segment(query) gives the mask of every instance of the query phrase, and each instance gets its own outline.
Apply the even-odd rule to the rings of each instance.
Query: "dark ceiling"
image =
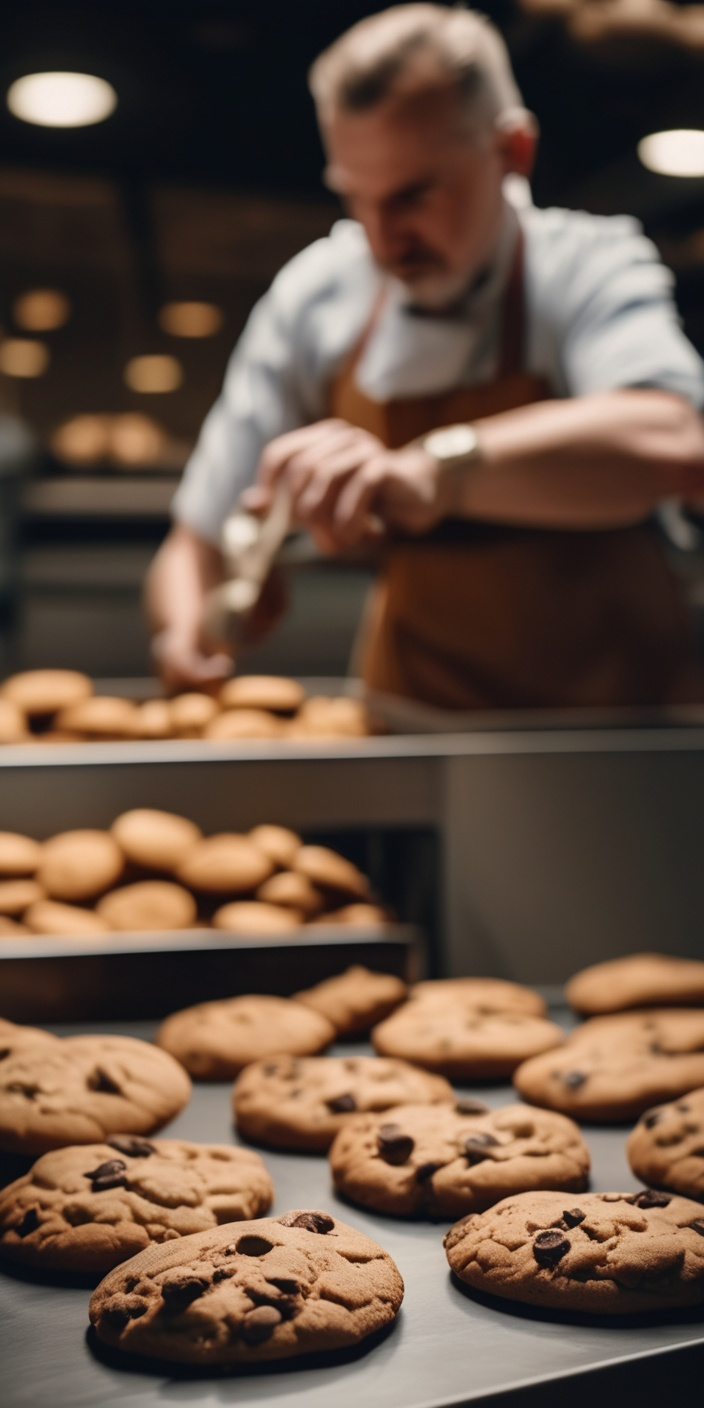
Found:
[[[132,321],[145,327],[163,296],[217,296],[227,306],[225,265],[218,288],[208,288],[208,257],[192,258],[191,276],[175,288],[165,255],[165,216],[160,239],[155,236],[157,191],[203,190],[203,220],[218,221],[218,196],[226,230],[238,226],[237,212],[265,240],[264,202],[270,201],[270,224],[283,223],[296,209],[289,239],[275,240],[250,281],[240,267],[233,272],[237,305],[190,417],[199,415],[217,386],[227,350],[251,302],[281,259],[324,226],[334,208],[320,185],[321,153],[304,75],[314,56],[349,24],[385,6],[351,0],[7,0],[0,9],[0,91],[24,73],[45,69],[78,69],[102,75],[113,83],[120,101],[112,118],[97,126],[69,132],[28,126],[0,106],[0,173],[25,181],[33,171],[38,182],[88,182],[94,205],[99,191],[115,193],[128,249],[125,259],[141,310]],[[660,127],[704,126],[704,56],[677,45],[636,39],[588,46],[571,37],[563,18],[529,14],[526,0],[487,0],[482,8],[504,32],[526,101],[540,119],[542,139],[534,185],[536,202],[639,214],[678,272],[680,302],[691,336],[704,349],[703,181],[657,177],[641,168],[634,150],[639,137]],[[28,268],[26,214],[17,217],[14,236],[8,195],[8,230],[0,238],[10,285],[42,276]],[[183,270],[188,263],[186,243],[197,241],[197,196],[172,265]],[[66,247],[64,264],[73,266],[74,290],[78,280],[76,252]],[[565,0],[565,5],[588,4],[596,0]]]

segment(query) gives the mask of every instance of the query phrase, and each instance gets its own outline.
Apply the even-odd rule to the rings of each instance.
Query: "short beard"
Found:
[[[403,291],[410,305],[428,313],[441,313],[458,303],[474,281],[475,274],[465,272],[449,273],[438,272],[429,274],[411,282],[407,282],[397,276],[392,276],[397,284]]]

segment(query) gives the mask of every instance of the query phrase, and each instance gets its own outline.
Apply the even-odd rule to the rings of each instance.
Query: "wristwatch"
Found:
[[[443,468],[454,468],[468,465],[481,459],[481,446],[479,434],[472,424],[455,424],[435,430],[424,436],[420,437],[417,443],[427,452],[437,459]]]

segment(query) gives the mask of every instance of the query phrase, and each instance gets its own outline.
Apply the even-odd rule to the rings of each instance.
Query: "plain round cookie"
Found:
[[[0,1064],[0,1148],[6,1152],[38,1154],[70,1144],[102,1141],[116,1133],[152,1134],[183,1109],[190,1097],[191,1083],[183,1067],[166,1052],[146,1041],[117,1035],[85,1035],[75,1037],[42,1039],[30,1038],[18,1044]]]
[[[110,927],[104,919],[93,910],[50,900],[40,900],[28,907],[23,916],[23,922],[31,932],[39,935],[78,936],[103,935],[110,932]]]
[[[138,705],[132,700],[117,696],[93,696],[59,711],[55,720],[55,728],[82,735],[90,739],[120,739],[137,737]]]
[[[588,1187],[590,1154],[577,1126],[566,1117],[517,1104],[482,1113],[465,1114],[461,1099],[457,1104],[400,1106],[379,1114],[359,1114],[348,1119],[333,1142],[328,1156],[336,1190],[354,1202],[384,1214],[453,1218],[484,1210],[506,1196],[531,1189],[555,1189],[579,1193]]]
[[[300,738],[311,737],[359,737],[368,735],[371,731],[369,712],[364,703],[350,697],[314,696],[306,699],[291,726],[292,735]]]
[[[36,873],[36,880],[51,899],[69,902],[89,901],[114,886],[121,877],[125,864],[122,852],[116,841],[108,832],[94,829],[83,829],[59,833],[44,843],[40,865]]]
[[[294,994],[296,1000],[321,1013],[333,1023],[339,1037],[350,1038],[365,1032],[391,1014],[408,997],[408,988],[403,980],[391,974],[375,972],[361,965],[352,965],[343,972],[319,983],[313,987]]]
[[[186,738],[200,737],[204,729],[219,712],[219,705],[212,697],[203,693],[187,692],[168,700],[172,730],[176,736]]]
[[[169,881],[149,880],[126,885],[107,894],[97,903],[95,911],[111,930],[122,931],[156,931],[189,929],[197,923],[197,906],[191,893],[181,886]]]
[[[108,1274],[91,1297],[89,1315],[99,1338],[115,1348],[171,1361],[204,1365],[262,1362],[353,1346],[394,1320],[403,1299],[403,1280],[393,1260],[376,1242],[325,1212],[303,1210],[217,1229],[148,1249]]]
[[[161,1243],[223,1224],[257,1217],[268,1211],[274,1196],[273,1182],[260,1157],[252,1151],[220,1145],[191,1143],[180,1140],[148,1140],[140,1136],[120,1134],[105,1142],[65,1147],[42,1155],[26,1174],[0,1191],[0,1256],[36,1268],[102,1274],[154,1243]]]
[[[317,924],[341,924],[353,927],[376,927],[388,925],[393,919],[389,911],[380,906],[364,902],[356,902],[332,909],[313,918],[311,922]]]
[[[646,1185],[669,1190],[687,1197],[704,1201],[704,1087],[689,1092],[677,1101],[655,1107],[644,1112],[626,1144],[628,1160],[633,1171]]]
[[[309,879],[314,884],[325,890],[332,890],[353,898],[365,899],[369,898],[370,886],[368,878],[351,862],[330,848],[317,845],[302,845],[293,860],[292,868]]]
[[[442,1078],[417,1069],[404,1062],[364,1056],[346,1057],[297,1057],[283,1056],[251,1063],[240,1073],[233,1090],[233,1111],[238,1128],[245,1137],[265,1146],[298,1151],[325,1152],[337,1134],[358,1111],[383,1111],[393,1106],[411,1103],[451,1102],[454,1098],[451,1086]]]
[[[274,874],[257,889],[257,899],[265,903],[293,909],[303,914],[309,919],[319,914],[324,905],[324,898],[320,890],[304,876],[293,871],[283,870]]]
[[[31,735],[27,727],[25,716],[19,708],[11,700],[0,697],[0,744],[8,745],[30,741]]]
[[[675,1006],[693,1007],[704,1004],[704,962],[684,959],[657,953],[640,953],[590,966],[574,975],[565,986],[565,994],[570,1006],[579,1013],[589,1016],[621,1011],[633,1008]]]
[[[214,718],[205,726],[202,736],[207,739],[225,741],[243,739],[277,739],[284,735],[284,722],[273,714],[263,710],[238,708],[225,710]]]
[[[294,680],[288,678],[275,676],[242,675],[234,677],[224,683],[219,693],[219,701],[222,708],[227,710],[243,708],[270,711],[275,713],[294,714],[303,703],[306,697],[304,688]]]
[[[42,845],[32,838],[19,833],[0,831],[0,877],[5,878],[25,877],[34,875],[40,863],[42,852]]]
[[[634,1120],[652,1104],[676,1098],[704,1082],[704,1011],[677,1008],[628,1013],[592,1018],[573,1031],[560,1049],[526,1061],[514,1074],[514,1085],[524,1099],[531,1103],[559,1110],[579,1120],[614,1123]]]
[[[126,812],[117,817],[109,830],[129,861],[144,868],[168,872],[173,872],[185,860],[193,846],[202,839],[201,829],[193,822],[183,816],[151,808],[138,808]]]
[[[487,1014],[496,1013],[518,1013],[529,1016],[542,1017],[547,1014],[547,1005],[544,999],[535,991],[518,984],[500,979],[477,977],[464,977],[445,979],[429,979],[412,985],[410,996],[413,1002],[437,1003],[443,1006],[453,1003]]]
[[[253,901],[234,901],[219,908],[213,916],[212,923],[215,928],[237,933],[272,935],[279,933],[289,933],[299,928],[304,921],[304,914],[291,908],[286,908],[255,900]]]
[[[452,1002],[445,1005],[435,1001],[415,1000],[404,1005],[371,1031],[372,1044],[379,1054],[399,1057],[456,1080],[493,1079],[510,1074],[530,1056],[550,1050],[562,1044],[566,1033],[555,1023],[518,1012],[484,1012]]]
[[[274,824],[265,823],[255,826],[248,834],[249,840],[270,859],[273,864],[287,871],[292,866],[295,858],[303,843],[301,837],[290,829]]]
[[[51,714],[81,702],[93,695],[92,681],[85,675],[77,671],[58,669],[42,669],[17,673],[7,678],[0,688],[0,696],[9,701],[29,717],[38,717]]]
[[[332,1024],[319,1014],[290,999],[267,995],[253,994],[202,1003],[180,1011],[166,1018],[157,1032],[156,1042],[176,1058],[198,1080],[229,1080],[254,1060],[279,1054],[316,1055],[331,1043],[335,1034]]]
[[[552,1309],[612,1315],[646,1312],[702,1303],[704,1299],[704,1223],[701,1206],[687,1200],[647,1191],[635,1194],[605,1193],[580,1194],[576,1202],[559,1192],[528,1192],[505,1199],[486,1212],[467,1216],[447,1233],[444,1244],[451,1269],[460,1279],[477,1290],[516,1301]]]
[[[0,879],[0,914],[12,917],[20,916],[30,906],[44,897],[44,891],[39,883],[29,877],[18,879]]]
[[[274,864],[252,840],[245,836],[233,833],[220,833],[198,841],[175,872],[177,880],[190,888],[204,893],[225,894],[245,894],[254,890],[273,873]]]

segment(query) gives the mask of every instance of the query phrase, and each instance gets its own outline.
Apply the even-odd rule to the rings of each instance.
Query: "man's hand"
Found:
[[[188,688],[214,693],[221,683],[232,674],[233,658],[226,650],[217,650],[212,653],[207,653],[198,639],[176,627],[162,629],[153,637],[151,646],[155,669],[168,693],[176,693]]]
[[[378,534],[378,521],[388,528],[416,534],[426,532],[451,510],[452,483],[435,458],[414,444],[392,452],[377,437],[338,419],[322,421],[281,436],[269,443],[262,455],[257,472],[257,483],[243,497],[244,504],[254,512],[267,509],[277,485],[284,481],[291,495],[295,521],[310,531],[321,551],[329,552],[356,545]]]

